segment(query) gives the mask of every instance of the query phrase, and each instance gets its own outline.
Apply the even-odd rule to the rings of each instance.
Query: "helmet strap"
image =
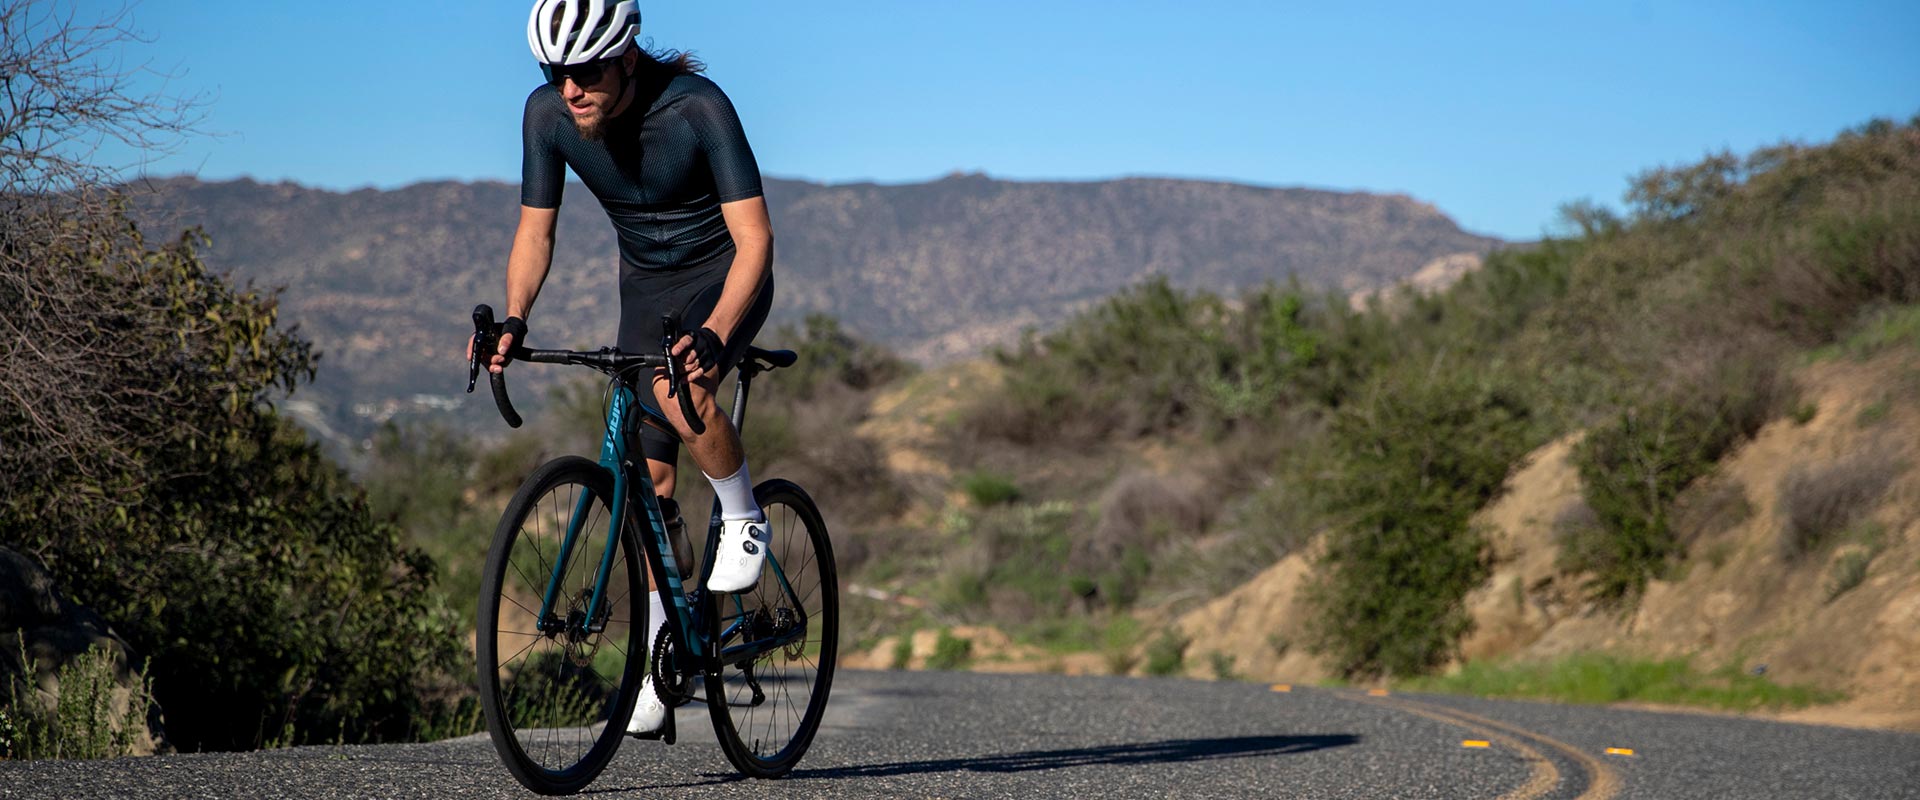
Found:
[[[613,108],[618,109],[621,114],[627,110],[621,105],[628,100],[628,92],[633,89],[636,84],[633,73],[626,69],[624,54],[619,59],[621,63],[618,72],[622,85],[617,95]]]

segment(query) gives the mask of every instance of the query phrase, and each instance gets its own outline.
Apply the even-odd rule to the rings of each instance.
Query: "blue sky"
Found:
[[[1402,193],[1433,203],[1472,230],[1514,238],[1537,237],[1567,200],[1617,201],[1629,176],[1647,167],[1786,140],[1818,141],[1876,116],[1909,119],[1920,104],[1920,2],[1361,2],[1304,4],[1191,0],[1184,2],[934,2],[643,2],[643,39],[697,52],[738,107],[765,174],[823,181],[918,182],[961,169],[1014,179],[1083,179],[1146,175]],[[172,91],[208,94],[206,135],[145,168],[151,173],[287,180],[330,188],[393,187],[431,178],[517,180],[519,113],[526,93],[540,78],[523,36],[529,1],[288,3],[253,0],[145,0],[134,9],[135,27],[153,41],[126,56],[175,73]],[[119,7],[119,2],[82,1],[83,15]]]

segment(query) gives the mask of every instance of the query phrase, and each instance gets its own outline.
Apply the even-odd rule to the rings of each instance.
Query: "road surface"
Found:
[[[703,706],[680,709],[678,745],[630,741],[587,794],[595,797],[736,798],[1131,798],[1199,797],[1592,799],[1619,798],[1920,798],[1920,735],[1786,724],[1732,717],[1307,688],[1279,691],[1268,685],[1180,680],[923,672],[841,672],[820,738],[792,776],[774,783],[739,779],[714,744]],[[484,735],[430,744],[304,748],[245,754],[193,754],[96,762],[0,763],[0,798],[531,798],[505,771]]]

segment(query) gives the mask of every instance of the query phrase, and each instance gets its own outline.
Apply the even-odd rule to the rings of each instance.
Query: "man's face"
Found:
[[[615,109],[623,82],[619,74],[624,66],[622,59],[615,58],[597,62],[596,66],[601,67],[598,79],[584,86],[577,82],[574,75],[568,77],[558,86],[582,138],[592,141],[599,141],[604,134],[605,126]]]

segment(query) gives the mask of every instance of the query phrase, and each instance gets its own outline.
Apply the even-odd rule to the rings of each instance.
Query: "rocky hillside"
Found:
[[[1688,658],[1701,667],[1763,672],[1773,679],[1845,692],[1846,702],[1788,713],[1793,720],[1920,729],[1920,481],[1920,409],[1911,402],[1920,371],[1919,339],[1911,346],[1869,359],[1839,358],[1816,363],[1800,372],[1807,402],[1802,417],[1777,420],[1717,466],[1713,479],[1691,489],[1681,502],[1688,568],[1651,583],[1638,603],[1623,611],[1580,600],[1580,576],[1558,568],[1560,531],[1582,509],[1581,479],[1569,459],[1577,436],[1554,442],[1533,454],[1509,479],[1507,495],[1478,515],[1492,535],[1496,569],[1468,601],[1476,627],[1461,646],[1466,659],[1537,661],[1600,651],[1646,658]],[[1247,678],[1305,682],[1326,679],[1333,671],[1303,648],[1278,646],[1304,635],[1299,593],[1308,579],[1309,556],[1295,554],[1235,591],[1179,618],[1199,660],[1219,651]]]
[[[908,185],[831,185],[770,179],[766,187],[778,238],[779,314],[788,321],[818,311],[839,317],[850,331],[927,362],[974,354],[1029,327],[1046,328],[1095,300],[1151,276],[1229,294],[1242,287],[1297,278],[1308,285],[1352,292],[1392,283],[1445,256],[1488,251],[1497,241],[1462,231],[1437,209],[1406,197],[1156,179],[1033,184],[957,174],[936,182]],[[206,258],[214,267],[262,286],[284,287],[283,313],[325,353],[321,377],[295,408],[321,434],[358,438],[379,418],[456,403],[467,312],[478,302],[500,303],[503,265],[517,211],[517,187],[500,183],[425,183],[390,191],[337,192],[247,180],[211,183],[182,178],[154,182],[142,210],[151,232],[199,224],[212,239]],[[555,267],[533,321],[538,342],[549,347],[608,343],[617,313],[611,290],[615,267],[612,233],[592,195],[576,184],[566,195]]]

